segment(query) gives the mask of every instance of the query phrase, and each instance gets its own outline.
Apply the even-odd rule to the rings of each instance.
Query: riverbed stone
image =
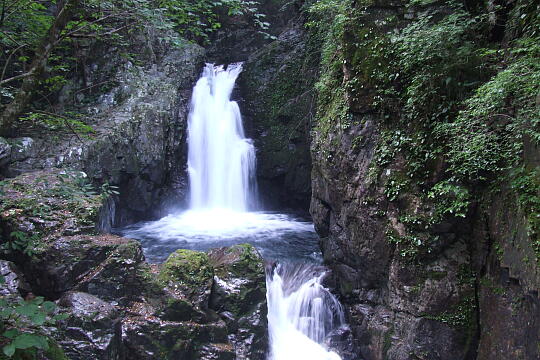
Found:
[[[6,297],[10,297],[19,298],[28,294],[31,290],[29,285],[24,278],[24,276],[22,273],[13,262],[2,260],[0,260],[0,274],[3,278],[4,282],[0,284],[0,296]]]
[[[237,359],[264,359],[268,340],[267,335],[267,320],[265,267],[262,257],[252,244],[241,244],[212,250],[208,253],[209,259],[215,270],[214,280],[210,302],[210,307],[221,315],[229,327],[229,337],[234,344]]]
[[[171,320],[186,320],[186,317],[190,317],[197,313],[205,313],[208,307],[213,282],[214,270],[206,253],[182,249],[171,254],[167,260],[162,266],[159,276],[159,280],[163,285],[169,296],[166,307],[163,309],[165,318]]]
[[[110,304],[92,295],[81,292],[67,292],[58,301],[59,311],[69,313],[68,318],[60,323],[57,330],[53,334],[70,360],[78,360],[95,359],[112,360],[122,359],[123,351],[121,337],[122,333],[120,316],[117,310]]]

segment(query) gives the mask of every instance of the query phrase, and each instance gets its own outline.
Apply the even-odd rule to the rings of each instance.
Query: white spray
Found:
[[[188,143],[188,166],[191,200],[190,206],[191,210],[214,209],[226,209],[242,212],[247,211],[251,200],[251,193],[250,188],[253,184],[253,180],[255,168],[255,151],[251,140],[245,138],[241,115],[238,104],[230,99],[235,82],[242,69],[241,64],[230,64],[226,70],[221,66],[207,64],[193,91],[188,127],[189,138]]]
[[[323,344],[328,334],[333,330],[345,324],[342,307],[336,298],[321,283],[326,273],[320,267],[312,265],[297,265],[289,264],[286,266],[278,265],[271,274],[267,275],[267,292],[270,345],[270,355],[269,360],[289,360],[298,359],[321,360],[340,360],[339,355],[326,349]]]

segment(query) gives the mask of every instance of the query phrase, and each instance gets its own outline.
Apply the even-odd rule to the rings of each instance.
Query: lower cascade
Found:
[[[241,64],[232,64],[226,68],[207,64],[200,79],[194,87],[188,124],[188,169],[190,188],[190,208],[186,211],[171,214],[157,221],[139,223],[122,229],[121,234],[141,241],[148,262],[161,262],[177,249],[205,250],[242,243],[251,243],[259,250],[265,260],[279,262],[266,276],[268,311],[269,349],[268,360],[341,360],[336,352],[329,350],[327,342],[333,331],[345,326],[343,311],[339,302],[322,283],[327,271],[323,266],[317,236],[312,223],[297,216],[259,211],[254,211],[256,201],[255,166],[255,149],[251,140],[245,137],[240,111],[237,103],[230,99],[236,80],[242,69]]]
[[[269,360],[305,359],[318,360],[336,360],[341,359],[339,355],[326,349],[323,344],[331,331],[345,324],[343,312],[341,305],[331,292],[322,285],[322,280],[327,273],[318,266],[310,264],[291,264],[287,265],[280,264],[267,275],[267,291],[270,350]]]

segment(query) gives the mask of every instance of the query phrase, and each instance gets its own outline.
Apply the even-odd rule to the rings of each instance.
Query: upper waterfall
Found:
[[[242,64],[231,64],[226,68],[207,63],[201,77],[194,88],[188,122],[188,168],[190,188],[190,209],[228,209],[238,211],[247,211],[254,198],[253,191],[255,168],[255,150],[251,140],[245,138],[241,115],[238,104],[230,99],[236,80],[242,69]]]

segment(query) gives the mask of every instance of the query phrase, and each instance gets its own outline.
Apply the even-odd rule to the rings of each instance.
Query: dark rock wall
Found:
[[[99,183],[107,181],[120,187],[120,192],[115,213],[116,225],[124,224],[138,220],[159,216],[164,209],[183,206],[188,189],[186,169],[187,157],[186,141],[187,137],[187,118],[192,87],[200,72],[204,52],[200,47],[186,43],[182,49],[167,49],[154,61],[140,68],[127,63],[116,75],[115,79],[121,86],[100,97],[101,102],[113,101],[112,107],[100,105],[97,116],[105,117],[114,121],[112,128],[103,132],[103,137],[91,145],[82,155],[82,168]]]
[[[311,122],[315,109],[315,92],[313,86],[317,73],[317,52],[313,49],[303,24],[303,18],[298,15],[284,30],[276,40],[251,54],[245,63],[244,70],[239,79],[239,86],[243,115],[251,135],[255,140],[257,152],[257,171],[260,197],[264,208],[272,208],[287,207],[296,209],[307,210],[311,193],[310,179],[311,161],[309,149]]]
[[[160,216],[167,208],[182,207],[188,188],[186,173],[187,152],[186,145],[187,116],[192,87],[198,77],[203,64],[204,48],[184,41],[179,47],[163,42],[160,38],[162,34],[157,33],[152,37],[139,36],[131,39],[127,50],[98,42],[90,43],[81,53],[83,66],[63,88],[54,107],[78,112],[85,115],[94,132],[88,135],[71,133],[51,133],[30,128],[19,132],[20,138],[10,139],[11,148],[6,148],[2,153],[11,153],[8,160],[2,160],[2,171],[4,176],[15,176],[24,172],[55,167],[77,168],[86,172],[93,183],[98,187],[106,182],[119,188],[120,195],[108,204],[108,211],[103,213],[107,218],[102,219],[102,229],[107,230],[112,226]]]
[[[375,105],[377,92],[370,77],[371,73],[385,66],[384,41],[362,49],[362,39],[375,34],[395,34],[412,21],[431,14],[435,20],[453,12],[438,2],[428,2],[419,9],[405,1],[353,1],[347,11],[353,15],[354,22],[346,23],[341,37],[335,38],[334,63],[327,64],[330,70],[322,70],[320,83],[339,84],[327,91],[328,97],[319,99],[311,147],[313,159],[311,213],[321,240],[325,262],[333,269],[338,291],[349,312],[349,319],[355,336],[359,357],[367,360],[398,359],[537,359],[540,355],[538,345],[540,337],[538,288],[540,284],[535,250],[537,235],[530,230],[530,213],[521,206],[507,182],[494,180],[491,186],[484,184],[473,190],[476,197],[463,216],[446,216],[435,222],[415,222],[419,219],[433,218],[438,204],[426,198],[424,189],[413,182],[400,182],[408,167],[407,149],[393,153],[383,162],[379,154],[388,146],[388,133],[409,136],[419,126],[413,117],[411,127],[399,122],[401,108],[381,113]],[[428,184],[438,182],[447,166],[438,156],[434,160],[426,159],[424,165],[429,169]],[[389,94],[378,101],[390,107],[395,95]],[[395,195],[390,191],[395,184],[406,184]],[[530,148],[528,158],[537,159],[538,150]],[[375,64],[369,63],[378,51],[384,52]],[[479,4],[471,0],[466,6],[470,10]],[[527,166],[536,166],[533,160],[524,159]],[[500,38],[507,42],[514,34],[507,34]]]

